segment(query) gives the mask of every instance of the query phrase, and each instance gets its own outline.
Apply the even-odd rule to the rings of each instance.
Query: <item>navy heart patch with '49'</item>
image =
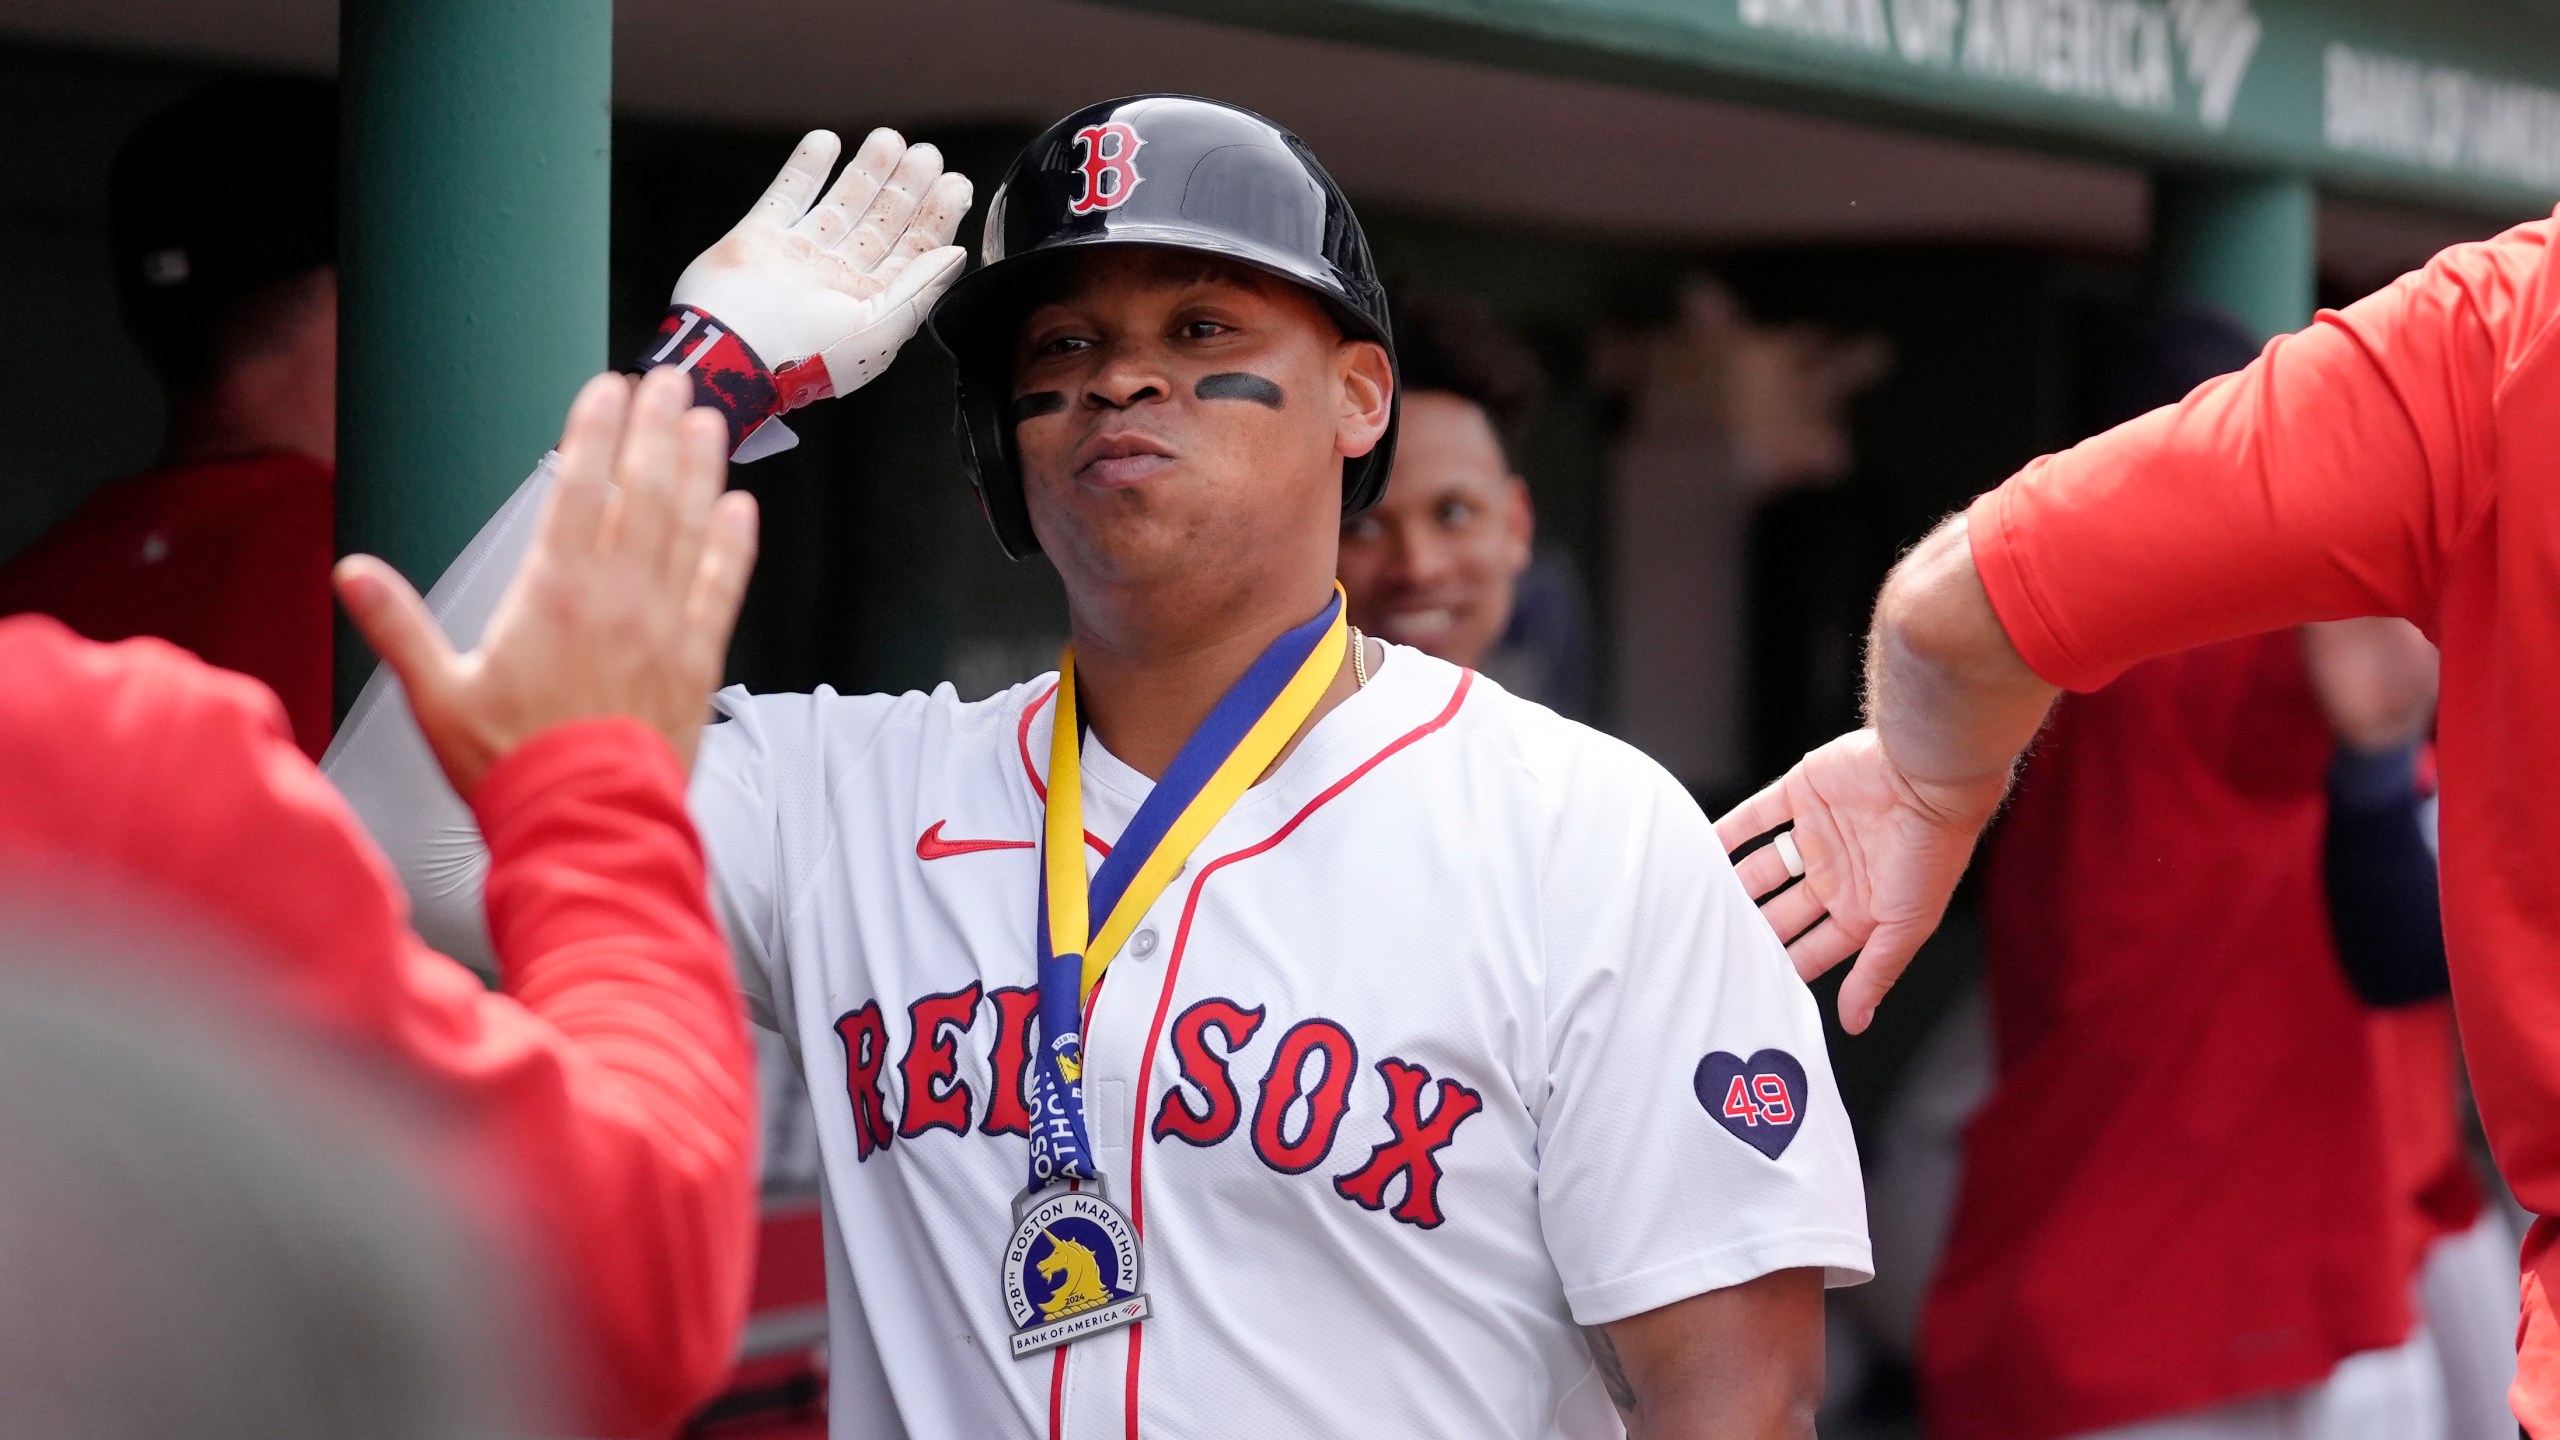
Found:
[[[1783,1050],[1765,1049],[1755,1052],[1747,1061],[1725,1051],[1710,1052],[1700,1061],[1693,1080],[1698,1099],[1707,1112],[1735,1136],[1775,1161],[1794,1139],[1801,1125],[1807,1092],[1805,1070],[1793,1056]]]

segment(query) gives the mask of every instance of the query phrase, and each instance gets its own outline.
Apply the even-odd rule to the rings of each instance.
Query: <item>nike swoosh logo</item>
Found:
[[[1035,842],[1029,840],[967,839],[945,840],[941,835],[946,821],[938,820],[921,834],[915,847],[919,860],[928,861],[979,852],[1035,848]]]

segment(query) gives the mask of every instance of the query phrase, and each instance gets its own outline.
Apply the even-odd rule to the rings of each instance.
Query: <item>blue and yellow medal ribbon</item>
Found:
[[[1334,597],[1316,617],[1278,637],[1224,695],[1183,747],[1088,883],[1085,865],[1080,776],[1081,743],[1072,649],[1062,657],[1053,720],[1039,903],[1039,1029],[1032,1093],[1031,1182],[1035,1190],[1067,1179],[1094,1180],[1101,1176],[1084,1125],[1081,1085],[1081,1028],[1085,1006],[1119,949],[1205,837],[1270,765],[1309,718],[1340,667],[1347,630],[1342,592],[1337,585]]]

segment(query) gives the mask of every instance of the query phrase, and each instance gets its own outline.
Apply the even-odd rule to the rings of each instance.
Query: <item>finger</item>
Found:
[[[918,211],[925,196],[942,174],[942,160],[937,147],[921,143],[911,146],[869,204],[854,232],[841,243],[839,250],[857,271],[868,272],[885,260]]]
[[[680,421],[691,405],[690,379],[672,367],[660,367],[642,379],[633,398],[614,473],[617,490],[600,547],[602,551],[654,572],[661,562],[671,524],[677,468],[677,435]]]
[[[1787,952],[1801,978],[1810,982],[1859,950],[1859,943],[1836,918],[1827,918],[1787,943]]]
[[[861,387],[887,368],[902,344],[913,335],[936,300],[958,278],[966,264],[966,251],[953,245],[930,253],[909,266],[876,301],[876,320],[827,350],[825,358],[835,394],[841,396]]]
[[[889,255],[874,272],[885,280],[920,256],[950,245],[973,200],[974,186],[966,175],[947,171],[932,183],[913,218],[897,240]]]
[[[458,660],[451,645],[413,586],[392,566],[371,555],[355,554],[340,561],[333,571],[334,588],[359,633],[408,690],[413,708],[423,699],[430,704],[447,689]]]
[[[822,199],[794,226],[822,247],[832,247],[840,243],[871,204],[885,181],[892,175],[907,150],[903,139],[896,131],[881,127],[871,132]]]
[[[745,491],[731,491],[718,497],[686,602],[685,633],[689,659],[708,687],[716,686],[724,669],[728,646],[758,552],[759,511],[753,496]]]
[[[630,402],[631,384],[623,375],[608,373],[593,377],[580,391],[570,410],[561,441],[553,486],[537,531],[540,545],[558,555],[583,555],[593,552],[611,494],[610,479]]]
[[[1860,951],[1857,962],[1843,982],[1837,1002],[1842,1026],[1850,1034],[1862,1033],[1869,1025],[1882,1001],[1908,965],[1926,933],[1907,926],[1880,926]]]
[[[967,250],[955,245],[928,252],[908,265],[882,294],[878,303],[882,315],[895,314],[901,306],[911,309],[918,323],[940,296],[957,279],[967,263]]]
[[[1719,840],[1729,854],[1754,838],[1787,824],[1793,817],[1785,795],[1786,778],[1782,777],[1747,799],[1715,822]]]
[[[1783,859],[1774,845],[1764,845],[1734,863],[1735,872],[1746,892],[1755,899],[1760,899],[1783,886],[1791,879]]]
[[[833,132],[822,129],[807,133],[750,212],[749,218],[786,228],[798,221],[822,188],[840,150],[840,141]]]
[[[1791,940],[1804,934],[1827,913],[1827,906],[1808,884],[1798,884],[1763,901],[1759,907],[1763,918],[1782,940]]]
[[[714,508],[726,484],[726,421],[718,411],[698,406],[681,417],[676,444],[676,471],[669,538],[661,566],[668,594],[680,600],[686,595],[714,520]]]

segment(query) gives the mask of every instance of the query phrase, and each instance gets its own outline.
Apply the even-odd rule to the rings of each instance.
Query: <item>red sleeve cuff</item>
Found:
[[[1998,620],[2027,665],[2047,683],[2078,692],[2095,691],[2114,679],[2125,666],[2109,668],[2092,663],[2065,640],[2060,623],[2050,605],[2050,589],[2039,583],[2031,551],[2018,532],[2021,508],[2029,500],[2022,488],[2032,468],[1977,498],[1968,509],[1968,541],[1975,568]]]
[[[662,813],[682,819],[686,778],[676,755],[661,735],[633,718],[612,716],[556,724],[493,763],[469,799],[492,855],[504,851],[529,810],[558,787],[602,781],[639,799],[663,801]]]

